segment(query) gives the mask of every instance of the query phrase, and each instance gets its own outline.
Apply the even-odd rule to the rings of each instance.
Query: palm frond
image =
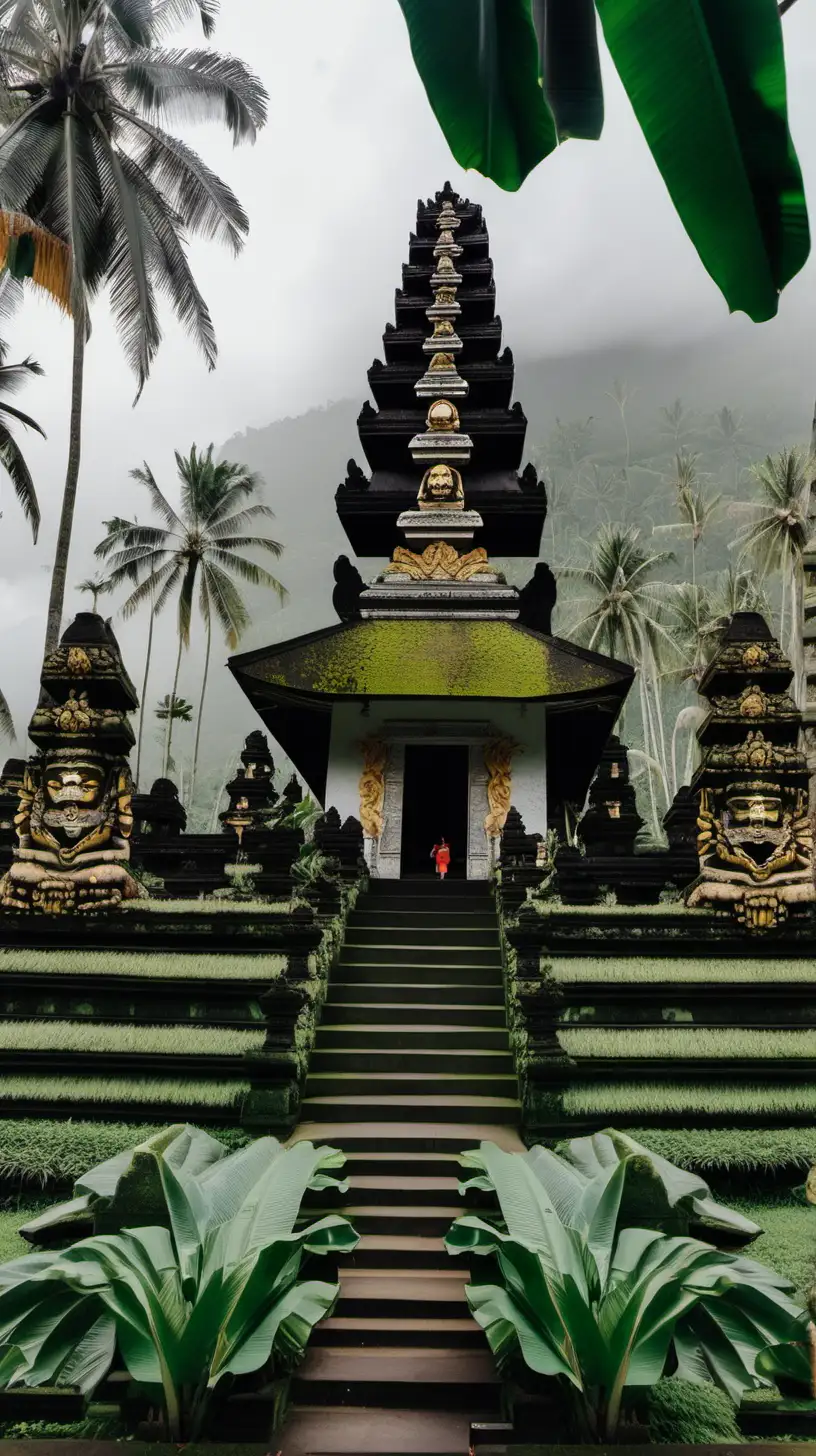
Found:
[[[263,586],[274,590],[282,602],[288,593],[279,581],[262,567],[232,551],[219,547],[211,550],[210,557],[221,567],[232,572],[238,577],[254,586]]]
[[[0,690],[0,730],[9,740],[14,740],[16,736],[16,732],[11,712],[7,701],[4,694]]]
[[[130,476],[145,486],[149,493],[152,507],[171,531],[183,532],[183,523],[160,489],[149,466],[145,460],[142,467],[136,467],[130,471]]]
[[[267,116],[267,93],[259,78],[238,58],[211,51],[152,48],[130,56],[124,65],[103,67],[102,76],[110,83],[114,82],[122,102],[128,108],[136,108],[150,119],[173,121],[221,120],[228,128],[235,142],[254,141]]]
[[[31,526],[33,539],[36,544],[41,520],[41,515],[34,483],[23,455],[17,443],[4,425],[0,421],[0,467],[5,470],[11,481],[17,498],[22,508],[24,516]]]

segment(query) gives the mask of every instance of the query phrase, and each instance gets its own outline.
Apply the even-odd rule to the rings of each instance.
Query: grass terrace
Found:
[[[35,1051],[216,1056],[237,1056],[260,1049],[265,1039],[265,1028],[211,1027],[199,1024],[159,1025],[121,1024],[70,1021],[44,1018],[30,1021],[0,1021],[0,1051]]]
[[[59,1102],[76,1107],[85,1104],[141,1105],[178,1106],[194,1113],[196,1109],[225,1109],[238,1107],[250,1089],[248,1082],[193,1079],[108,1077],[101,1075],[53,1077],[42,1075],[0,1075],[0,1101],[45,1104]]]
[[[220,899],[213,896],[201,897],[193,899],[140,899],[124,901],[117,908],[117,913],[196,916],[201,914],[236,915],[290,915],[293,909],[303,906],[310,908],[308,901],[298,897],[290,901],[275,902],[259,899]]]
[[[70,1184],[91,1167],[108,1159],[128,1147],[136,1146],[166,1127],[166,1121],[152,1123],[115,1121],[107,1122],[90,1122],[68,1119],[23,1118],[19,1119],[0,1119],[0,1181],[42,1187]],[[250,1139],[249,1134],[239,1128],[210,1128],[210,1135],[219,1139],[231,1151],[245,1145]]]
[[[555,979],[564,984],[590,982],[608,984],[645,983],[721,984],[753,982],[759,984],[816,983],[816,960],[801,960],[790,957],[777,959],[727,958],[680,959],[657,957],[556,957],[548,962]]]
[[[684,1114],[759,1116],[778,1116],[782,1123],[789,1115],[816,1115],[816,1085],[797,1083],[777,1085],[722,1083],[673,1083],[668,1082],[620,1083],[585,1082],[568,1087],[562,1095],[563,1112],[570,1116],[599,1117],[616,1126],[622,1125],[622,1118],[642,1115],[651,1117]],[[653,1135],[651,1130],[643,1132],[642,1139],[648,1144]],[[779,1135],[769,1130],[769,1139]]]
[[[576,1057],[664,1059],[698,1058],[794,1059],[816,1058],[816,1029],[770,1031],[751,1029],[692,1027],[680,1025],[643,1029],[593,1027],[560,1029],[558,1035],[564,1050]]]
[[[64,975],[124,976],[174,980],[199,979],[253,981],[270,981],[278,978],[286,967],[286,957],[281,955],[199,954],[183,954],[165,951],[150,953],[142,951],[35,950],[1,949],[0,954],[0,973]]]
[[[816,1125],[809,1127],[756,1128],[698,1128],[620,1127],[619,1130],[679,1166],[703,1173],[712,1172],[773,1174],[782,1169],[808,1170],[816,1161]],[[0,1123],[0,1139],[4,1124]]]

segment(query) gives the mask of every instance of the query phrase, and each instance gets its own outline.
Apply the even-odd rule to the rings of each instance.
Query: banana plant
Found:
[[[597,140],[603,124],[603,93],[595,12],[610,54],[677,213],[703,263],[732,310],[744,310],[755,322],[775,316],[780,292],[803,265],[809,253],[809,229],[802,177],[788,126],[783,38],[776,0],[513,0],[398,0],[407,24],[414,61],[453,155],[463,168],[473,167],[507,190],[516,190],[531,170],[569,137]]]
[[[626,1159],[631,1159],[626,1182],[621,1221],[631,1224],[649,1219],[648,1226],[675,1233],[702,1232],[715,1243],[722,1234],[729,1242],[748,1243],[762,1232],[760,1226],[712,1197],[709,1186],[701,1177],[673,1164],[627,1135],[611,1128],[594,1135],[571,1140],[562,1149],[563,1158],[577,1181],[572,1184],[579,1197],[587,1184]],[[558,1176],[554,1164],[563,1169],[565,1163],[543,1148],[536,1148],[533,1152],[547,1156],[536,1158],[536,1172],[552,1193],[551,1179]],[[638,1193],[638,1159],[644,1160],[650,1165],[643,1192],[651,1196],[649,1202]],[[657,1182],[651,1175],[651,1169],[657,1174]]]
[[[270,1378],[290,1372],[302,1358],[313,1326],[333,1308],[340,1285],[298,1277],[304,1254],[334,1254],[354,1250],[358,1237],[347,1220],[335,1214],[294,1230],[305,1189],[334,1183],[325,1170],[343,1164],[343,1154],[303,1141],[285,1149],[272,1138],[262,1138],[233,1154],[200,1165],[195,1153],[175,1164],[157,1148],[145,1156],[157,1174],[162,1204],[156,1224],[87,1237],[61,1253],[34,1253],[0,1266],[0,1386],[70,1385],[91,1393],[108,1372],[117,1349],[130,1375],[163,1406],[168,1437],[171,1441],[195,1440],[205,1429],[213,1393],[227,1376],[246,1375],[264,1368]]]
[[[498,1195],[506,1232],[473,1215],[465,1215],[452,1224],[445,1241],[450,1254],[494,1255],[500,1283],[474,1282],[465,1287],[471,1311],[484,1330],[502,1372],[520,1360],[538,1376],[559,1377],[575,1397],[582,1434],[603,1442],[616,1439],[626,1389],[656,1384],[672,1362],[678,1377],[695,1383],[714,1382],[736,1402],[744,1390],[769,1383],[757,1368],[757,1359],[767,1346],[794,1339],[801,1310],[790,1297],[791,1284],[758,1263],[684,1236],[672,1237],[652,1229],[620,1226],[628,1178],[652,1179],[657,1200],[665,1196],[658,1173],[647,1161],[633,1156],[617,1161],[587,1183],[568,1223],[522,1155],[505,1153],[486,1143],[479,1149]]]

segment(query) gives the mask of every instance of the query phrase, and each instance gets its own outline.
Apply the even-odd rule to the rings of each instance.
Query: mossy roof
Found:
[[[396,617],[358,621],[231,659],[231,668],[248,691],[250,681],[290,693],[321,699],[454,697],[472,699],[515,700],[568,699],[612,692],[622,697],[632,676],[629,667],[554,638],[543,636],[504,620],[401,619]]]

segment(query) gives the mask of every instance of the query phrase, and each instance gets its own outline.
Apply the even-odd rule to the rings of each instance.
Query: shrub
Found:
[[[674,1378],[660,1381],[649,1391],[648,1414],[650,1440],[656,1444],[692,1444],[741,1443],[743,1439],[735,1418],[734,1405],[727,1395],[713,1385],[697,1385],[685,1380]]]

